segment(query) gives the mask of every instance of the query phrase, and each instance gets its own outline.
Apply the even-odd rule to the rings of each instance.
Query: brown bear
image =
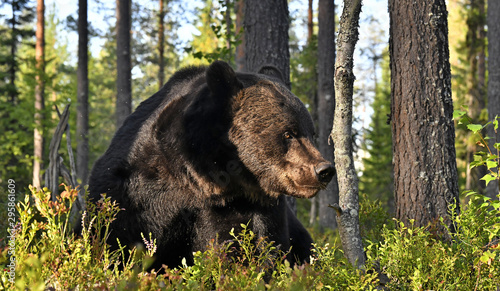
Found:
[[[312,240],[308,233],[288,207],[284,194],[301,198],[310,198],[327,185],[335,173],[331,163],[323,158],[313,144],[314,125],[304,104],[286,88],[279,71],[273,67],[263,67],[257,74],[237,73],[225,62],[217,61],[206,67],[192,67],[181,70],[174,74],[161,90],[145,101],[129,116],[115,135],[107,151],[94,165],[89,182],[90,199],[96,201],[103,192],[117,202],[122,209],[111,226],[111,234],[107,242],[117,248],[116,239],[123,245],[141,244],[141,232],[146,238],[150,232],[157,243],[155,269],[162,266],[177,267],[184,257],[189,265],[193,263],[193,252],[205,249],[216,236],[221,241],[231,239],[229,231],[249,222],[250,229],[260,237],[266,237],[285,251],[291,250],[287,257],[291,263],[306,262],[309,258]]]

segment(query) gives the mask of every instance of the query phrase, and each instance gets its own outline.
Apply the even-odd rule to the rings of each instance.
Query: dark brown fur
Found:
[[[117,132],[108,150],[95,164],[91,174],[89,186],[91,199],[99,199],[101,193],[106,193],[124,209],[113,223],[109,243],[115,246],[117,237],[124,244],[132,245],[141,242],[140,233],[151,233],[158,243],[156,267],[166,264],[171,267],[177,267],[184,256],[192,264],[192,252],[203,249],[218,235],[220,240],[230,239],[229,230],[250,221],[252,230],[258,235],[267,237],[286,250],[293,246],[289,261],[308,261],[312,239],[287,206],[283,194],[308,198],[313,196],[330,181],[333,171],[331,164],[322,158],[312,142],[313,124],[309,114],[300,100],[284,87],[278,70],[268,66],[260,71],[267,75],[235,73],[226,63],[216,62],[207,68],[199,67],[184,69],[175,74],[160,91],[140,105]]]

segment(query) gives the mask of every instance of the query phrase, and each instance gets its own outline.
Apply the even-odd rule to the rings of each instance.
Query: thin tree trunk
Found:
[[[236,0],[235,6],[236,14],[235,33],[240,35],[240,43],[236,47],[236,54],[235,58],[236,68],[239,71],[245,71],[245,39],[243,27],[244,17],[244,9],[245,5],[244,0]]]
[[[353,85],[355,78],[353,72],[353,56],[355,45],[358,39],[359,16],[361,9],[361,0],[345,0],[342,15],[340,19],[337,46],[337,56],[334,77],[336,103],[334,120],[331,135],[335,150],[334,152],[339,190],[339,203],[333,206],[337,212],[337,221],[341,240],[345,256],[354,267],[363,268],[365,261],[365,257],[359,227],[359,204],[358,199],[359,193],[357,175],[354,166],[352,132]]]
[[[10,96],[10,102],[14,105],[16,104],[17,94],[17,88],[15,84],[16,68],[16,62],[17,40],[16,38],[18,33],[17,34],[16,22],[17,24],[16,17],[16,12],[15,5],[11,5],[12,9],[12,18],[10,21],[12,27],[10,48],[11,52],[11,58],[9,71],[10,83],[9,82],[10,88],[9,92]]]
[[[329,135],[332,129],[335,106],[334,77],[335,53],[335,10],[334,1],[330,0],[319,0],[318,5],[318,23],[319,27],[318,34],[318,100],[317,104],[318,118],[318,147],[323,156],[329,161],[334,162],[334,147],[329,141]],[[328,206],[338,203],[338,199],[339,192],[337,178],[336,175],[329,184],[327,189],[320,191],[318,195],[319,205],[319,226],[335,229],[337,225],[335,212]]]
[[[466,84],[467,86],[467,95],[469,110],[469,115],[475,123],[481,123],[480,117],[481,112],[486,106],[485,77],[486,70],[485,65],[485,45],[486,41],[485,20],[485,0],[470,0],[470,12],[467,18],[468,29],[467,36],[469,68],[467,74]],[[482,166],[467,170],[466,183],[466,189],[472,189],[476,188],[479,193],[484,193],[486,187],[484,181],[480,180],[487,172],[487,168]],[[470,142],[467,146],[468,161],[474,161],[473,154],[480,149],[474,142]]]
[[[308,3],[308,19],[307,23],[308,33],[308,42],[310,41],[313,35],[313,29],[314,25],[313,20],[313,0],[309,0]]]
[[[454,123],[452,119],[453,107],[451,92],[451,77],[449,59],[447,14],[445,0],[428,2],[405,0],[389,0],[390,24],[391,90],[392,101],[391,110],[392,118],[395,204],[396,208],[396,218],[408,225],[412,219],[415,226],[425,226],[432,224],[436,233],[448,237],[447,233],[438,220],[444,218],[445,223],[452,228],[449,213],[449,206],[454,204],[457,210],[459,206],[458,195],[458,177],[456,164]]]
[[[41,188],[41,181],[40,172],[43,166],[43,152],[44,148],[43,129],[43,125],[42,125],[44,118],[43,114],[44,106],[44,77],[43,77],[45,69],[44,48],[45,43],[44,30],[44,0],[37,0],[37,18],[36,41],[35,53],[36,63],[36,76],[35,99],[35,112],[34,117],[35,121],[34,138],[34,152],[33,175],[33,186],[37,188]]]
[[[166,0],[159,0],[160,4],[159,11],[159,32],[158,30],[159,38],[158,46],[159,56],[159,63],[158,61],[159,69],[159,73],[158,77],[159,83],[159,90],[164,84],[164,78],[165,80],[164,69],[165,66],[164,61],[164,42],[165,44],[164,37],[164,19],[165,15],[164,8],[164,1]]]
[[[487,89],[488,101],[488,116],[490,121],[500,115],[500,20],[500,1],[496,0],[488,0],[487,22],[488,28],[487,34],[488,40],[488,85]],[[486,189],[486,195],[491,198],[493,198],[499,194],[499,188],[498,179],[489,183]],[[500,130],[496,134],[492,126],[490,126],[488,135],[495,138],[490,139],[490,148],[493,154],[500,155],[493,147],[493,144],[500,142]],[[497,171],[499,169],[491,169]]]
[[[130,48],[131,40],[131,0],[116,0],[116,6],[117,4],[116,12],[117,24],[116,22],[117,66],[117,80],[116,119],[117,129],[122,125],[124,121],[131,112],[131,46]]]
[[[88,78],[88,34],[87,11],[87,0],[79,0],[79,7],[78,30],[79,39],[78,44],[78,60],[77,77],[78,81],[77,94],[77,108],[76,129],[77,151],[77,176],[80,180],[82,184],[86,184],[88,176],[88,160],[89,156],[88,143],[89,116],[88,105],[88,96],[89,92],[88,87],[89,83]]]

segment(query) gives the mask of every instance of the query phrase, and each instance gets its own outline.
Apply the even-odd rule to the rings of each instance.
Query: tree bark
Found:
[[[43,152],[44,148],[43,127],[42,123],[44,119],[43,113],[44,107],[44,88],[45,84],[44,79],[45,63],[44,48],[45,44],[44,23],[44,0],[37,0],[37,17],[36,40],[35,54],[36,62],[36,75],[35,98],[35,111],[34,118],[35,122],[34,137],[34,151],[33,174],[33,186],[40,189],[41,183],[40,171],[43,166]]]
[[[457,211],[459,206],[458,193],[458,179],[454,140],[455,142],[454,124],[452,120],[453,106],[451,94],[451,77],[449,59],[447,14],[445,0],[441,0],[429,2],[404,0],[389,0],[390,28],[391,88],[392,102],[391,109],[392,119],[395,205],[396,209],[396,218],[408,225],[412,219],[415,226],[426,226],[430,223],[434,225],[436,233],[448,235],[438,221],[442,216],[451,228],[448,210],[451,204],[455,204]]]
[[[89,120],[88,101],[89,88],[88,73],[88,41],[87,0],[79,0],[79,4],[78,33],[79,37],[78,46],[78,60],[77,77],[78,81],[77,94],[77,110],[76,127],[77,149],[77,176],[82,184],[86,184],[89,172],[88,165],[89,156],[88,141]]]
[[[159,68],[158,80],[159,84],[159,89],[161,89],[164,84],[165,75],[164,74],[165,65],[164,62],[164,42],[165,44],[164,37],[164,19],[165,15],[164,8],[164,1],[166,0],[159,0],[159,28],[158,32],[159,36],[158,46],[159,58],[158,64]]]
[[[318,70],[318,100],[317,104],[318,126],[318,147],[324,158],[334,163],[334,147],[329,141],[329,135],[332,129],[335,106],[334,81],[335,51],[335,8],[333,0],[319,0],[318,5],[318,62],[317,66]],[[329,206],[338,203],[338,186],[336,175],[328,185],[327,189],[320,191],[318,195],[319,205],[319,223],[321,227],[327,227],[333,229],[337,227],[335,212]]]
[[[487,23],[488,29],[487,33],[488,43],[488,84],[487,88],[488,104],[488,117],[490,121],[500,115],[500,24],[499,20],[500,16],[500,1],[496,0],[488,0],[487,19]],[[499,194],[499,187],[498,180],[494,180],[489,183],[486,189],[486,195],[491,198],[493,198]],[[500,142],[500,131],[496,133],[495,132],[492,126],[490,126],[488,134],[493,139],[490,139],[490,148],[493,154],[500,154],[493,148],[493,144]],[[498,171],[498,169],[494,169],[493,170]]]
[[[245,13],[244,12],[245,0],[236,0],[235,6],[236,14],[235,33],[240,35],[240,43],[236,47],[236,54],[235,58],[236,68],[239,71],[246,71],[245,66],[245,34],[243,28],[244,17]]]
[[[344,8],[340,19],[337,46],[337,58],[335,64],[334,80],[336,101],[333,128],[330,136],[334,144],[334,151],[339,191],[339,204],[333,206],[337,212],[337,221],[341,240],[345,256],[354,267],[363,268],[365,261],[365,257],[359,227],[358,179],[354,166],[352,132],[353,85],[355,78],[353,71],[353,56],[355,45],[358,39],[359,16],[361,9],[361,0],[344,0]]]
[[[245,16],[244,20],[245,38],[245,70],[251,72],[256,72],[264,65],[272,65],[278,68],[282,73],[286,84],[290,89],[290,56],[288,42],[289,17],[288,10],[288,4],[286,0],[271,0],[267,1],[253,0],[245,0]]]
[[[308,34],[308,42],[310,41],[313,35],[313,30],[314,26],[313,19],[313,0],[308,0],[308,18],[307,22]]]
[[[130,47],[131,39],[130,31],[131,29],[131,0],[116,0],[116,16],[117,20],[116,25],[117,63],[117,80],[116,119],[117,129],[120,127],[126,118],[131,112],[131,45]]]

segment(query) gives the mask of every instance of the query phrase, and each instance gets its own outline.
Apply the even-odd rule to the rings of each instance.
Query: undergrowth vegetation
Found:
[[[232,240],[223,242],[213,241],[204,252],[195,252],[193,265],[184,264],[174,269],[150,270],[156,250],[156,241],[148,234],[143,234],[144,245],[130,250],[124,247],[112,252],[106,243],[109,226],[121,208],[105,196],[94,205],[90,204],[83,214],[81,235],[75,236],[72,231],[74,224],[69,217],[79,190],[64,186],[65,190],[53,202],[47,189],[33,189],[16,204],[16,225],[11,227],[4,218],[0,222],[2,231],[9,230],[0,250],[0,288],[14,290],[197,290],[370,290],[378,289],[395,290],[500,290],[500,197],[492,199],[471,191],[464,193],[467,202],[463,203],[460,210],[450,208],[453,227],[446,239],[433,233],[431,226],[417,227],[392,220],[379,203],[362,196],[360,208],[360,222],[367,260],[363,270],[355,269],[347,262],[333,232],[330,237],[312,232],[316,242],[310,264],[291,266],[285,258],[286,252],[264,238],[259,238],[244,224],[240,233],[231,232]],[[485,165],[490,169],[487,180],[498,180],[498,158],[482,139],[489,152],[479,153],[473,167]],[[464,113],[458,112],[456,118],[464,118]],[[472,125],[473,129],[479,132],[480,128]],[[492,145],[498,151],[499,143]],[[3,193],[0,197],[4,200],[7,195]],[[498,129],[498,122],[492,124]]]
[[[500,285],[500,202],[474,193],[468,193],[469,202],[453,219],[456,230],[450,241],[439,240],[427,229],[390,221],[380,210],[381,206],[373,202],[363,201],[361,214],[365,219],[370,218],[374,222],[369,231],[364,232],[367,263],[363,271],[353,269],[343,256],[341,248],[335,242],[316,244],[310,265],[292,266],[284,259],[286,254],[278,249],[272,242],[259,238],[244,224],[240,233],[231,233],[233,240],[221,243],[212,242],[206,251],[195,253],[194,265],[156,271],[148,270],[156,248],[154,239],[145,235],[143,239],[145,247],[131,250],[125,249],[110,251],[105,241],[109,224],[120,209],[106,197],[88,209],[99,214],[93,220],[84,219],[82,236],[74,236],[70,231],[69,213],[78,191],[67,187],[56,202],[51,202],[48,191],[31,189],[31,193],[17,206],[19,217],[15,238],[15,252],[9,253],[8,245],[3,249],[0,259],[3,271],[0,278],[3,288],[10,289],[29,290],[110,289],[146,289],[169,290],[176,289],[199,290],[318,290],[322,289],[345,290],[370,290],[384,286],[391,290],[496,290]],[[15,259],[15,280],[12,279],[9,267],[11,254]]]

